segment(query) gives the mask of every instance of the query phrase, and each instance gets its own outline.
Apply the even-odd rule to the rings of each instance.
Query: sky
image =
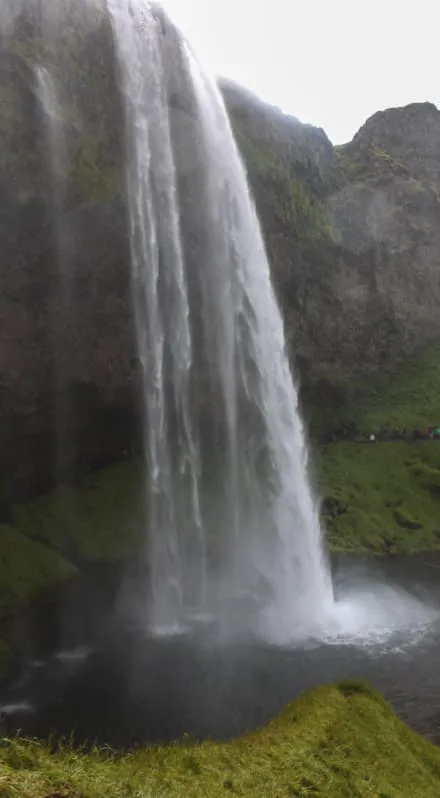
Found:
[[[366,119],[378,110],[414,102],[430,101],[440,105],[440,3],[436,0],[268,0],[161,0],[163,4],[193,46],[199,58],[209,71],[232,79],[252,90],[261,98],[306,122],[323,127],[335,145],[350,140]]]

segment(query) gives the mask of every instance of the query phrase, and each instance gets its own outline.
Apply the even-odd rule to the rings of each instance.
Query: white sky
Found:
[[[334,143],[341,143],[350,139],[368,116],[380,109],[420,101],[440,102],[440,0],[297,0],[162,0],[163,4],[192,44],[202,62],[210,71],[236,80],[266,100],[302,120],[324,128]]]

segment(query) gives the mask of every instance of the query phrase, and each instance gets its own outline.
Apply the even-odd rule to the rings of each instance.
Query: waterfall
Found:
[[[131,251],[133,296],[139,355],[144,374],[145,436],[152,596],[150,620],[153,627],[169,629],[201,612],[236,620],[251,606],[266,634],[287,634],[299,623],[314,623],[331,600],[330,578],[322,541],[317,504],[307,477],[307,453],[294,383],[289,369],[282,321],[271,284],[268,260],[245,173],[222,100],[214,81],[201,69],[194,54],[162,14],[148,3],[107,0],[115,37],[126,116],[127,159],[126,172]]]
[[[0,31],[5,43],[5,76],[15,76],[5,94],[15,112],[5,117],[8,145],[13,141],[15,127],[25,135],[24,151],[36,149],[20,176],[26,191],[30,169],[37,206],[44,206],[53,249],[44,297],[47,371],[51,370],[57,446],[56,476],[82,452],[74,426],[76,405],[69,397],[70,384],[90,391],[96,384],[97,408],[120,401],[134,404],[139,386],[142,392],[145,464],[145,502],[148,518],[145,543],[149,567],[148,625],[156,631],[180,630],[213,616],[223,628],[245,630],[280,641],[319,624],[333,598],[316,501],[308,479],[308,454],[286,350],[282,318],[272,288],[269,263],[244,168],[217,85],[200,65],[189,45],[159,6],[146,0],[65,0],[61,5],[45,0],[4,0]],[[121,219],[121,255],[114,258],[111,280],[132,296],[100,305],[100,286],[108,286],[107,261],[78,243],[87,218],[120,220],[126,210],[126,219]],[[131,359],[132,330],[120,345],[132,308],[138,357]],[[21,128],[20,104],[32,109]],[[106,334],[94,344],[101,317]],[[87,336],[78,329],[78,318],[86,319]],[[111,203],[111,218],[104,214]]]
[[[34,69],[41,121],[49,181],[51,217],[57,270],[52,291],[48,291],[51,297],[52,313],[52,328],[49,335],[56,341],[63,333],[72,310],[72,277],[70,259],[69,227],[66,215],[66,181],[68,157],[63,127],[63,111],[53,74],[54,70],[38,64]],[[71,472],[71,467],[74,457],[74,448],[65,401],[67,383],[65,358],[59,350],[55,349],[53,367],[54,447],[54,471],[56,478],[67,478]],[[69,513],[74,517],[75,509],[73,502]],[[48,28],[51,19],[45,20]],[[51,37],[47,34],[45,40],[50,41]]]

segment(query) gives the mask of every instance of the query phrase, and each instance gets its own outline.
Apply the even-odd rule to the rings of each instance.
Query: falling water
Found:
[[[69,232],[65,213],[67,162],[66,143],[64,135],[62,106],[58,99],[56,84],[51,71],[46,66],[38,65],[35,69],[37,93],[40,108],[41,124],[51,191],[50,204],[54,246],[56,254],[57,271],[52,294],[52,316],[53,320],[51,334],[55,341],[59,336],[70,310],[72,276],[70,272],[69,255]],[[68,423],[62,398],[65,391],[65,362],[59,350],[55,350],[55,361],[53,365],[54,429],[55,435],[54,470],[57,475],[68,473],[63,463],[70,462],[72,455],[72,447],[68,427]]]
[[[130,383],[128,404],[139,384],[132,371],[113,387],[104,352],[94,353],[88,337],[81,338],[77,360],[75,348],[78,319],[100,318],[99,287],[121,277],[122,303],[102,310],[108,326],[97,346],[112,353],[122,329],[130,325],[130,301],[126,318],[125,285],[131,284],[144,413],[145,495],[149,518],[146,546],[150,567],[149,625],[157,631],[181,630],[212,617],[226,632],[247,631],[279,643],[309,635],[353,641],[395,632],[409,617],[412,627],[431,617],[419,603],[395,591],[342,586],[335,602],[320,529],[318,507],[308,480],[307,450],[285,346],[283,326],[271,283],[269,266],[256,213],[222,99],[214,81],[203,71],[189,46],[159,7],[143,0],[2,0],[0,11],[0,62],[6,97],[5,152],[13,151],[17,132],[20,170],[16,202],[36,202],[51,225],[45,246],[57,254],[45,260],[44,289],[37,295],[44,330],[37,343],[48,351],[43,382],[55,405],[57,480],[75,453],[74,408],[65,407],[69,381],[86,377],[94,385],[94,369],[103,368],[96,383],[103,394]],[[84,204],[93,204],[93,220],[101,217],[101,199],[114,221],[126,207],[131,259],[125,257],[124,246],[112,262],[119,267],[109,276],[106,259],[76,244]],[[121,361],[131,356],[131,329],[121,345]],[[89,294],[92,298],[86,314],[79,313]],[[78,511],[72,491],[71,517]],[[125,126],[117,123],[125,109]],[[21,161],[22,152],[33,156]]]
[[[316,621],[331,598],[330,580],[322,543],[317,506],[307,478],[307,452],[286,352],[282,320],[271,285],[269,266],[255,209],[221,96],[213,81],[202,71],[191,50],[159,12],[148,3],[108,0],[117,48],[126,114],[127,138],[127,178],[134,303],[140,361],[143,365],[152,587],[151,623],[156,629],[182,623],[193,613],[228,614],[236,619],[239,607],[257,606],[260,622],[267,628],[293,628],[300,617],[303,623]]]

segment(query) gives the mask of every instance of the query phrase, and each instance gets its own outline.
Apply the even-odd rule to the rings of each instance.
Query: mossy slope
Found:
[[[56,552],[36,541],[30,540],[24,535],[7,525],[0,525],[0,621],[1,625],[18,610],[61,582],[75,575],[76,568]],[[0,639],[0,679],[6,675],[12,662],[12,654],[7,639]]]
[[[332,388],[337,387],[343,382],[345,387],[345,391],[338,390],[338,402],[332,405],[324,401],[305,408],[305,413],[309,420],[313,436],[317,437],[342,425],[354,425],[359,432],[367,433],[380,431],[383,426],[390,430],[397,428],[413,429],[440,424],[440,341],[436,339],[394,367],[372,374],[368,378],[358,379],[351,377],[335,364],[327,369],[328,384],[323,387],[324,393],[323,398],[333,393]]]
[[[391,433],[395,429],[406,429],[404,440],[374,444],[343,442],[322,447],[317,457],[317,463],[321,493],[346,505],[347,511],[335,518],[327,519],[330,545],[335,551],[347,551],[385,553],[405,553],[440,548],[440,441],[413,441],[413,430],[440,424],[440,343],[436,341],[392,370],[355,384],[351,401],[332,411],[323,412],[320,419],[316,418],[315,433],[319,435],[342,426],[351,427],[358,434],[378,433],[385,428]]]
[[[16,530],[6,525],[0,525],[0,617],[17,605],[29,600],[38,595],[45,589],[49,588],[58,582],[75,574],[75,567],[55,552],[49,549],[38,542],[30,540]]]
[[[315,689],[301,697],[264,729],[228,743],[210,742],[143,749],[119,756],[97,751],[87,754],[66,749],[54,753],[42,744],[18,740],[5,741],[0,751],[0,793],[3,798],[99,798],[103,796],[115,798],[157,798],[167,796],[202,798],[233,795],[273,798],[316,795],[339,798],[361,796],[438,798],[440,782],[440,750],[416,734],[395,716],[381,697],[362,684],[345,683]]]
[[[0,678],[6,673],[11,659],[8,643],[7,622],[23,607],[78,573],[84,564],[92,562],[113,562],[127,558],[138,550],[142,543],[145,526],[145,508],[142,485],[144,473],[142,459],[134,459],[114,465],[86,476],[80,485],[62,487],[29,503],[12,507],[9,525],[0,525]]]
[[[145,526],[145,510],[143,484],[144,472],[142,459],[134,458],[90,474],[82,480],[81,485],[62,487],[27,504],[16,506],[12,512],[12,523],[14,528],[30,539],[37,539],[56,551],[60,551],[73,559],[87,562],[116,560],[131,555],[139,545]]]
[[[436,340],[394,368],[356,384],[352,400],[343,411],[344,420],[353,422],[361,429],[378,431],[383,426],[390,428],[401,427],[411,430],[417,427],[440,425],[440,341]]]
[[[334,498],[346,507],[346,511],[334,518],[327,519],[330,546],[333,550],[383,554],[388,553],[412,553],[440,548],[440,441],[410,443],[404,442],[369,444],[342,443],[330,445],[322,450],[320,457],[321,487],[323,495]]]

